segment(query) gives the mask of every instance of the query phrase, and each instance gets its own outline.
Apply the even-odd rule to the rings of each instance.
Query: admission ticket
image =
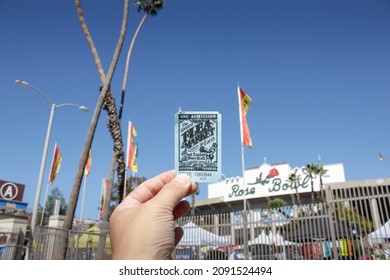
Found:
[[[183,173],[189,175],[194,182],[214,182],[221,179],[221,114],[217,112],[179,112],[175,114],[175,166],[176,174]]]

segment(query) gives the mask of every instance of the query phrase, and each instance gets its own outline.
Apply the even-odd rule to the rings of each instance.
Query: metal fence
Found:
[[[0,232],[0,260],[19,260],[24,259],[26,255],[28,255],[29,250],[28,246],[24,245],[24,234],[21,232],[14,232],[2,230]]]
[[[98,260],[111,259],[111,250],[110,237],[108,231],[102,232],[97,226],[93,226],[84,231],[77,230],[73,230],[69,232],[57,228],[41,227],[37,227],[34,240],[32,246],[32,253],[29,259],[42,260],[49,260],[64,259],[60,254],[61,250],[61,245],[67,235],[68,244],[66,254],[66,259],[71,260]]]
[[[274,209],[262,209],[250,210],[245,213],[241,211],[232,213],[220,214],[203,216],[189,217],[179,220],[184,230],[184,236],[176,251],[176,259],[226,259],[238,252],[242,253],[246,259],[260,260],[289,259],[336,259],[341,258],[340,248],[347,242],[352,249],[356,248],[354,242],[358,237],[355,230],[348,228],[349,224],[336,220],[325,204],[318,204],[299,206],[291,206]],[[355,255],[349,255],[354,260],[358,254],[355,249]]]
[[[334,184],[325,188],[323,202],[300,205],[292,205],[274,209],[267,208],[225,213],[218,213],[211,215],[186,216],[178,220],[177,224],[183,228],[184,234],[174,253],[174,259],[185,259],[198,260],[240,258],[243,254],[246,259],[261,260],[335,260],[344,259],[348,260],[365,259],[390,259],[389,253],[390,229],[390,182],[381,182],[376,185],[371,184],[346,186]],[[43,227],[37,227],[36,234],[31,250],[30,259],[58,259],[56,252],[64,235],[68,234],[67,259],[111,259],[110,239],[108,230],[102,232],[96,227],[81,231],[76,229],[69,233],[58,229]]]
[[[176,250],[175,259],[224,259],[235,258],[237,252],[242,253],[246,259],[261,260],[304,260],[308,259],[327,260],[390,259],[390,191],[389,182],[380,179],[376,184],[365,184],[345,186],[345,184],[335,184],[328,186],[324,191],[323,203],[311,203],[304,205],[295,205],[272,209],[258,209],[250,210],[245,213],[241,211],[229,213],[181,218],[177,223],[184,228],[184,236]]]
[[[93,226],[85,231],[72,231],[69,240],[67,254],[67,259],[82,260],[104,260],[111,259],[111,245],[109,232],[100,230],[97,226]]]
[[[59,249],[64,239],[64,237],[68,235],[68,232],[61,229],[56,228],[44,227],[36,227],[36,232],[32,244],[32,251],[30,255],[30,259],[39,260],[52,260],[63,259],[59,254],[58,256]]]

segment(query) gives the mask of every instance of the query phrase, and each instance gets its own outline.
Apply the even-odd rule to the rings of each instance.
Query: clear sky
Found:
[[[343,163],[347,180],[357,180],[390,177],[390,163],[378,160],[379,152],[390,159],[390,138],[389,115],[390,91],[390,1],[380,0],[249,0],[243,1],[221,0],[166,0],[166,6],[157,17],[149,18],[141,31],[134,50],[129,75],[123,121],[123,131],[126,136],[128,120],[133,121],[138,134],[136,141],[139,145],[139,176],[151,177],[174,167],[174,115],[180,106],[185,111],[219,111],[222,115],[222,169],[226,177],[242,176],[237,88],[238,83],[251,97],[253,101],[247,117],[254,147],[245,149],[245,164],[247,168],[259,166],[267,159],[268,163],[288,162],[292,167],[299,167],[316,161],[319,154],[325,164]],[[48,103],[31,89],[15,85],[14,80],[24,80],[42,91],[56,104],[75,103],[88,107],[92,112],[86,114],[71,107],[58,108],[55,113],[42,194],[43,199],[55,142],[59,144],[63,158],[61,168],[53,185],[59,187],[68,201],[82,150],[99,92],[100,78],[78,21],[74,1],[59,1],[0,0],[0,179],[26,184],[24,200],[33,206],[50,109]],[[106,71],[109,67],[118,36],[122,19],[123,1],[102,0],[96,1],[82,1],[87,23]],[[84,218],[97,218],[102,179],[108,177],[112,152],[112,139],[106,127],[107,121],[106,112],[102,111],[92,147],[93,153],[91,173],[87,180]],[[112,84],[115,97],[119,101],[127,49],[141,16],[131,4],[128,31],[124,48]],[[207,185],[202,185],[198,199],[207,198]],[[81,198],[75,216],[80,214]]]

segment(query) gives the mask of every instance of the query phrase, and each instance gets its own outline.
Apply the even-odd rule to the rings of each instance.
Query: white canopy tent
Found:
[[[248,244],[249,245],[256,245],[260,244],[267,245],[274,245],[274,243],[270,236],[266,234],[264,230],[262,230],[260,234],[255,238],[254,239],[249,241]]]
[[[254,239],[248,242],[249,245],[261,244],[266,245],[284,246],[287,245],[293,245],[296,243],[289,241],[285,240],[282,235],[278,232],[275,234],[271,232],[267,235],[263,229],[260,234]]]
[[[285,246],[288,245],[293,245],[296,243],[289,241],[285,240],[282,235],[278,232],[274,234],[272,231],[267,235],[263,229],[260,234],[254,239],[248,242],[249,245],[260,245],[260,244],[264,245],[268,245],[281,246],[282,248],[283,255],[283,259],[286,259],[286,251]]]
[[[269,236],[273,242],[276,246],[294,245],[296,245],[296,243],[286,240],[285,240],[283,236],[278,232],[275,234],[274,235],[271,231],[269,234]]]
[[[390,220],[388,220],[384,225],[379,228],[368,235],[368,238],[371,243],[382,243],[390,240]]]
[[[225,246],[230,244],[228,238],[222,237],[208,231],[198,226],[192,222],[190,222],[181,227],[183,228],[184,234],[181,240],[177,246]]]

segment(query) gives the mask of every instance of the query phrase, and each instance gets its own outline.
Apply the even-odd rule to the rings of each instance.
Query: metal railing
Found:
[[[174,259],[188,259],[197,260],[238,258],[236,253],[247,251],[246,259],[261,260],[307,260],[312,259],[321,260],[389,259],[390,231],[390,184],[383,185],[352,185],[347,188],[334,185],[325,187],[325,198],[323,203],[312,203],[305,205],[292,205],[274,209],[267,208],[208,215],[184,216],[177,221],[177,225],[183,227],[184,235],[174,253]],[[109,232],[102,232],[95,227],[85,230],[73,230],[69,233],[59,229],[43,227],[37,227],[34,241],[31,245],[30,259],[58,259],[56,252],[64,235],[68,234],[67,259],[111,259],[111,250]],[[3,253],[9,260],[13,255],[8,246]],[[14,242],[16,237],[7,238],[7,246],[18,245]],[[0,232],[0,246],[4,245],[5,238],[1,239]]]
[[[248,251],[246,258],[255,260],[294,259],[336,260],[377,259],[390,259],[390,185],[380,182],[376,185],[352,185],[347,187],[340,185],[327,186],[323,203],[311,203],[307,205],[295,205],[274,209],[256,209],[250,211],[188,217],[181,218],[178,223],[184,228],[184,242],[179,243],[176,252],[176,259],[227,259],[234,257],[234,253]]]
[[[29,252],[29,247],[24,244],[24,235],[22,232],[0,231],[0,260],[18,260],[25,259]]]
[[[45,227],[37,227],[34,241],[32,247],[33,254],[31,255],[31,259],[43,260],[64,259],[60,254],[60,246],[64,239],[65,235],[68,235],[68,243],[66,255],[66,259],[73,260],[96,260],[111,259],[111,250],[110,237],[108,232],[102,232],[96,225],[84,231],[74,230],[68,232],[61,229]]]

